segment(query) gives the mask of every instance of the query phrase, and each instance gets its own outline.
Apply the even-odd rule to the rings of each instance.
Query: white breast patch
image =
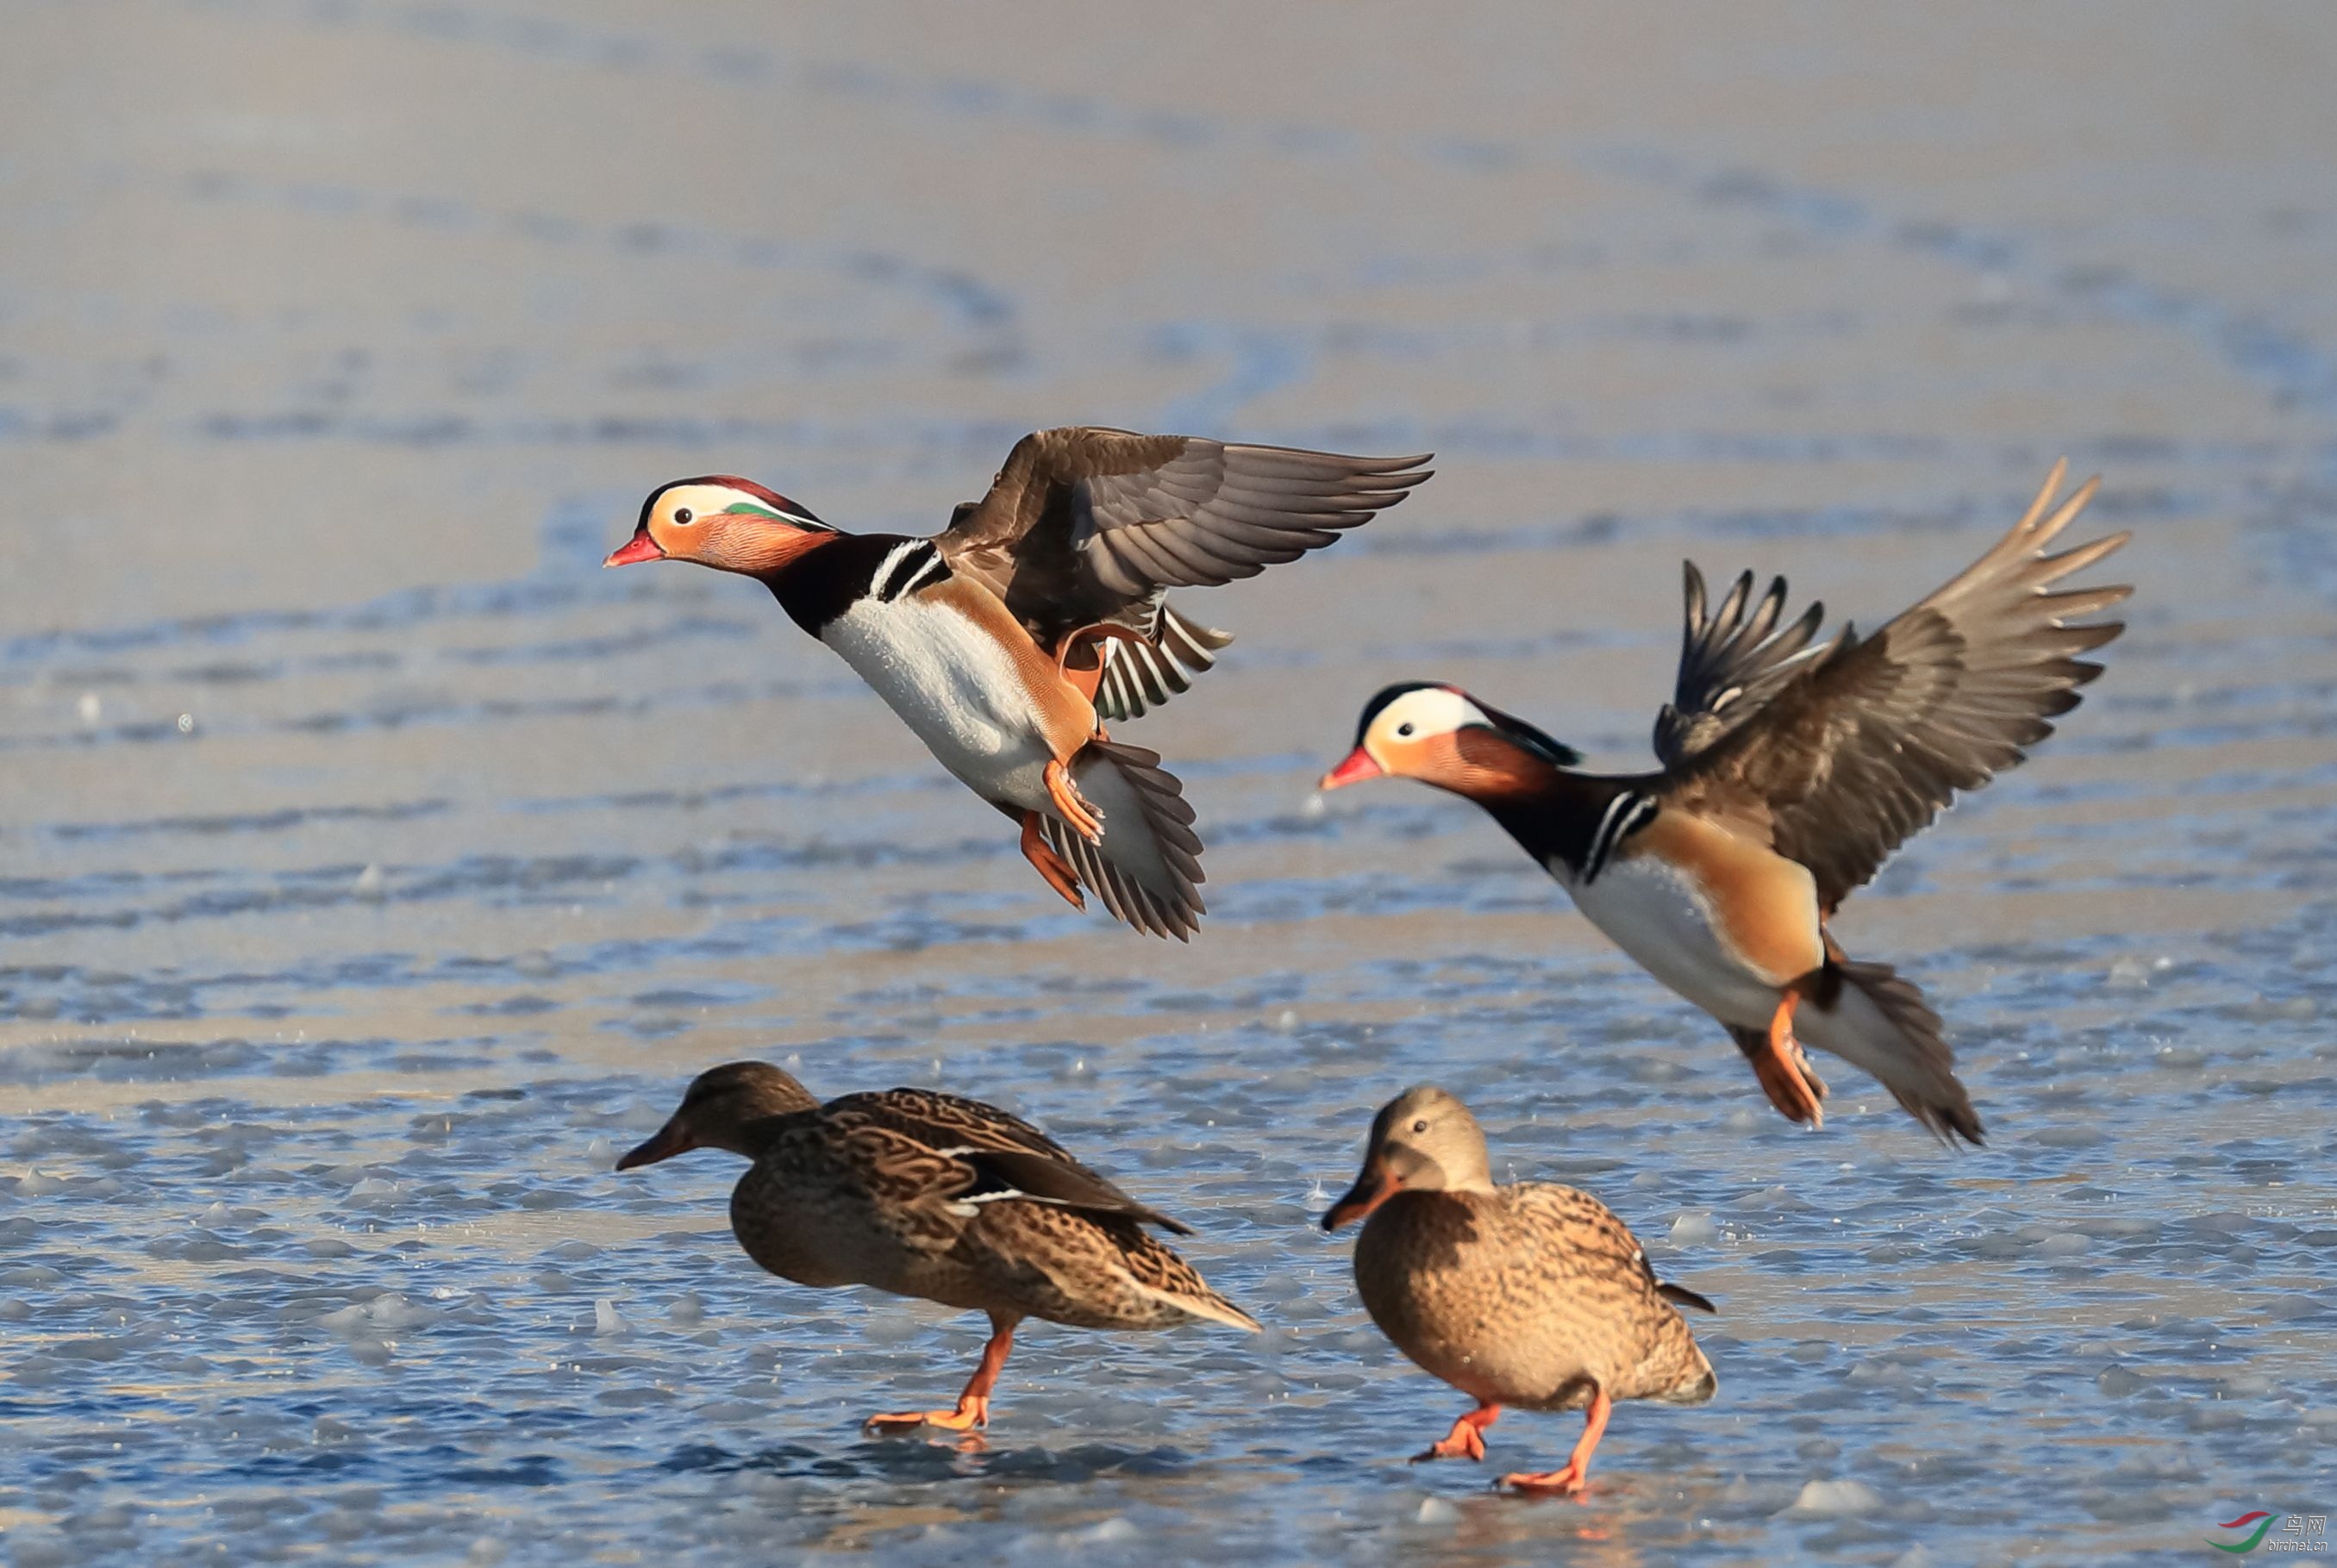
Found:
[[[1775,1005],[1777,993],[1727,951],[1714,926],[1712,912],[1701,887],[1656,855],[1642,854],[1611,858],[1596,880],[1579,884],[1560,876],[1583,914],[1626,953],[1665,985],[1723,1021],[1746,1026],[1765,1025]]]
[[[1041,733],[1039,716],[1008,651],[981,627],[947,604],[911,593],[886,603],[865,598],[823,627],[820,636],[876,691],[949,771],[985,798],[1039,810],[1049,805],[1042,772],[1052,753]]]

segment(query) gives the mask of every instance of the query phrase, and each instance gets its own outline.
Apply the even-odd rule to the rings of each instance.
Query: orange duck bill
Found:
[[[1335,1231],[1349,1223],[1363,1220],[1403,1189],[1403,1180],[1376,1161],[1367,1164],[1352,1187],[1322,1218],[1321,1226],[1326,1232]]]
[[[1323,776],[1318,784],[1318,789],[1327,791],[1352,784],[1384,776],[1385,769],[1359,744],[1342,762]]]
[[[692,1150],[699,1146],[688,1126],[677,1116],[670,1120],[652,1136],[627,1152],[617,1161],[614,1169],[621,1171],[659,1162]]]

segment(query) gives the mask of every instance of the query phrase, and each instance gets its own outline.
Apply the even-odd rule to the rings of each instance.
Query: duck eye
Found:
[[[1422,1133],[1426,1132],[1429,1127],[1428,1120],[1421,1119],[1414,1122],[1411,1130],[1415,1133]]]
[[[687,524],[692,521],[694,514],[692,509],[685,506],[676,509],[672,515],[672,522],[678,525]]]
[[[1410,720],[1398,725],[1396,734],[1400,737],[1411,737],[1414,732],[1414,726]]]

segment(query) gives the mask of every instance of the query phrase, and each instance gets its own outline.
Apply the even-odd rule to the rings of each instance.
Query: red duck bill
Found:
[[[666,558],[666,553],[646,531],[642,530],[606,557],[603,564],[604,568],[635,564]]]
[[[1339,764],[1322,777],[1317,789],[1326,791],[1382,776],[1384,770],[1362,746],[1358,746]]]

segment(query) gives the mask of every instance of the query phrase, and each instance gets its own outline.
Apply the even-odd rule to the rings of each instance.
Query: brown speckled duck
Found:
[[[1147,1223],[1185,1235],[1190,1229],[1133,1199],[1029,1124],[989,1104],[935,1091],[902,1088],[846,1095],[821,1105],[787,1072],[762,1063],[741,1061],[701,1073],[660,1131],[617,1161],[621,1171],[657,1162],[699,1147],[722,1149],[753,1161],[731,1195],[732,1230],[745,1251],[767,1271],[815,1289],[857,1285],[988,1314],[993,1335],[953,1408],[872,1416],[868,1427],[907,1431],[925,1425],[965,1432],[987,1426],[991,1393],[1024,1317],[1089,1328],[1138,1330],[1208,1320],[1257,1332],[1260,1325],[1214,1292],[1188,1263],[1142,1229]]]
[[[1485,1456],[1482,1433],[1508,1405],[1548,1412],[1588,1408],[1586,1428],[1563,1469],[1507,1474],[1496,1485],[1530,1492],[1577,1493],[1616,1400],[1647,1398],[1692,1406],[1712,1397],[1716,1376],[1674,1304],[1714,1311],[1705,1297],[1657,1279],[1636,1239],[1619,1219],[1588,1193],[1551,1183],[1493,1184],[1482,1131],[1464,1104],[1442,1089],[1420,1085],[1388,1103],[1374,1119],[1360,1176],[1321,1221],[1326,1230],[1364,1219],[1353,1261],[1360,1296],[1375,1324],[1413,1362],[1479,1402],[1416,1460]]]

